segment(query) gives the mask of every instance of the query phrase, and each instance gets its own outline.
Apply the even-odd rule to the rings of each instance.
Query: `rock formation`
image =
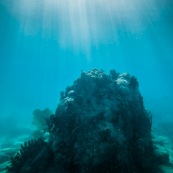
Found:
[[[51,135],[50,139],[55,156],[59,169],[62,172],[74,172],[87,173],[91,172],[95,173],[116,172],[114,171],[125,172],[138,172],[146,169],[150,170],[152,166],[153,152],[153,148],[151,138],[151,115],[144,109],[143,100],[138,89],[138,83],[136,78],[126,73],[120,74],[113,70],[111,70],[109,75],[106,75],[104,71],[95,69],[86,73],[82,73],[80,78],[76,80],[72,86],[67,87],[66,91],[61,93],[61,99],[54,116],[51,116],[49,123],[49,131]]]
[[[138,88],[138,82],[136,78],[126,73],[120,74],[113,70],[111,70],[109,76],[102,70],[94,69],[86,73],[82,71],[80,78],[74,81],[73,85],[66,88],[65,92],[60,93],[61,97],[55,114],[50,116],[50,118],[47,122],[47,132],[49,135],[46,144],[44,143],[48,155],[36,151],[41,165],[44,162],[49,162],[49,157],[51,154],[51,164],[46,165],[51,165],[50,169],[42,169],[38,162],[36,156],[35,164],[27,165],[27,171],[24,167],[17,171],[23,173],[22,170],[34,173],[34,169],[32,165],[36,166],[35,172],[46,173],[44,172],[53,173],[111,173],[151,173],[156,172],[154,163],[155,159],[154,149],[152,141],[151,132],[152,121],[151,114],[146,111],[143,104],[143,100]],[[15,165],[12,165],[9,170],[14,170]],[[41,154],[43,154],[43,161],[41,161]]]

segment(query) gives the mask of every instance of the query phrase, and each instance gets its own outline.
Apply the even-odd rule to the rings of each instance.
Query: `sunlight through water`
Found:
[[[152,18],[158,19],[159,15],[157,8],[158,2],[156,5],[153,1],[145,0],[120,0],[122,1],[116,0],[58,0],[18,0],[17,2],[13,2],[13,12],[14,14],[20,22],[20,29],[23,34],[27,36],[41,35],[41,37],[45,39],[54,38],[57,42],[62,48],[66,48],[73,49],[77,51],[84,51],[89,54],[91,50],[93,45],[97,47],[99,44],[106,43],[118,43],[118,34],[122,27],[126,28],[127,32],[136,34],[139,36],[144,28],[152,24],[151,22]]]

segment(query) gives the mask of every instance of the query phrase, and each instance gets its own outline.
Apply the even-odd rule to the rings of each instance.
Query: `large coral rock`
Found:
[[[65,172],[73,173],[77,172],[82,173],[108,173],[119,172],[123,173],[142,172],[153,172],[153,147],[151,137],[151,115],[144,109],[143,100],[138,89],[138,83],[136,78],[126,73],[120,74],[113,70],[111,70],[109,75],[106,75],[103,70],[94,69],[86,73],[82,71],[81,77],[75,81],[72,86],[67,87],[66,91],[61,93],[61,98],[55,114],[51,116],[48,124],[50,135],[50,142],[55,155],[55,163],[57,163],[56,169],[61,173]]]

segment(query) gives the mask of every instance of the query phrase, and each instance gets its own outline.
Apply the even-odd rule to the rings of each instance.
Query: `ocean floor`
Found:
[[[156,134],[153,134],[153,142],[156,149],[156,152],[159,154],[164,156],[165,154],[165,157],[169,156],[169,164],[167,163],[163,163],[160,167],[163,172],[164,173],[173,173],[173,147],[172,138],[165,136],[160,136]]]
[[[166,136],[160,136],[157,134],[153,134],[153,139],[154,145],[156,149],[156,152],[161,155],[165,155],[166,158],[169,154],[169,164],[167,163],[163,163],[160,167],[163,172],[164,173],[173,173],[173,146],[172,139]],[[1,145],[0,152],[0,173],[6,173],[6,168],[10,163],[10,157],[15,155],[15,153],[19,150],[21,143],[22,145],[24,141],[28,140],[30,136],[27,134],[28,135],[24,135],[17,137],[15,141],[13,141],[13,144],[11,143],[5,145]]]
[[[14,156],[19,150],[21,145],[22,144],[26,141],[30,139],[31,138],[31,134],[32,134],[30,130],[28,130],[26,134],[26,130],[25,133],[20,133],[20,135],[16,135],[14,139],[14,136],[13,138],[9,136],[0,138],[0,173],[4,173],[6,172],[6,168],[10,163],[10,157]],[[23,131],[23,128],[21,128],[20,131]]]

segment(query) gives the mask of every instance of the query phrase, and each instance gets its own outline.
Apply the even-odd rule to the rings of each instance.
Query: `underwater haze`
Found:
[[[75,79],[79,77],[82,71],[87,71],[96,68],[105,70],[107,72],[113,68],[119,73],[127,72],[135,76],[138,80],[141,93],[144,98],[145,107],[152,112],[154,127],[158,130],[157,124],[173,122],[173,17],[173,0],[66,0],[0,0],[0,140],[2,141],[13,138],[22,134],[29,134],[32,126],[33,111],[36,109],[42,110],[48,108],[53,112],[55,112],[60,97],[59,93],[67,87],[72,84]],[[170,128],[166,132],[162,129],[163,133],[170,134]]]

